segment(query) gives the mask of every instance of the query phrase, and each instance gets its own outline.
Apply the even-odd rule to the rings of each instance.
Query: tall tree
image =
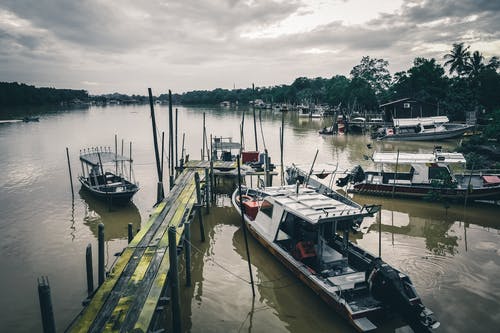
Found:
[[[478,51],[474,51],[471,57],[468,58],[465,65],[465,71],[468,75],[469,77],[473,78],[477,78],[480,72],[486,68],[483,55]]]
[[[452,49],[449,53],[444,55],[444,59],[447,61],[444,64],[445,66],[449,66],[449,73],[452,74],[456,72],[458,76],[462,76],[465,73],[467,60],[470,57],[469,46],[465,47],[463,42],[461,43],[454,43]]]
[[[369,83],[370,85],[377,95],[380,94],[389,87],[391,78],[390,73],[387,68],[389,63],[386,60],[374,58],[370,58],[369,56],[364,56],[361,60],[360,64],[353,67],[350,73],[353,79],[360,78]]]

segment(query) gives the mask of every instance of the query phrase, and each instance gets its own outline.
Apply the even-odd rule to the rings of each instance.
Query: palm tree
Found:
[[[498,57],[496,56],[492,56],[494,57],[491,57],[488,63],[487,67],[496,71],[499,67],[500,69],[500,61]]]
[[[470,56],[469,47],[471,46],[464,47],[464,43],[454,43],[453,48],[450,52],[443,57],[448,60],[444,64],[444,66],[449,66],[449,73],[451,74],[454,72],[456,72],[458,76],[462,76],[464,73],[466,68],[466,64],[467,60]]]
[[[468,76],[473,78],[477,78],[479,73],[485,68],[483,55],[478,51],[474,51],[472,55],[472,56],[467,59],[465,64],[464,73],[468,74]]]

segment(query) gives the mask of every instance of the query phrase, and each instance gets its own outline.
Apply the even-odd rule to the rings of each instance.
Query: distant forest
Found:
[[[449,52],[443,56],[444,64],[440,64],[436,59],[416,58],[411,68],[391,75],[388,69],[389,63],[383,59],[363,57],[358,65],[353,67],[349,76],[337,75],[330,78],[314,78],[298,77],[292,84],[267,87],[260,87],[241,89],[223,89],[192,91],[180,94],[173,94],[173,102],[177,104],[217,104],[223,101],[244,105],[253,100],[260,99],[268,103],[308,104],[327,104],[340,107],[350,112],[376,111],[380,104],[407,97],[415,99],[423,103],[433,105],[453,120],[463,120],[467,111],[477,111],[487,113],[500,109],[500,61],[496,56],[486,60],[479,51],[470,52],[470,47],[461,43],[454,44]],[[128,104],[149,102],[147,96],[134,95],[130,96],[116,93],[107,95],[91,96],[85,90],[78,90],[47,88],[37,88],[23,84],[0,82],[0,108],[6,106],[56,104],[62,105],[76,102],[106,104],[112,101]],[[154,99],[168,102],[168,94],[162,94]]]
[[[37,88],[33,86],[15,82],[11,83],[4,82],[0,82],[0,107],[17,106],[29,106],[59,104],[69,104],[78,101],[88,101],[89,97],[88,92],[84,90],[60,89],[50,88]]]

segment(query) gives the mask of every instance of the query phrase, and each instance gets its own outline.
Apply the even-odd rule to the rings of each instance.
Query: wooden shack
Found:
[[[415,99],[411,98],[405,98],[382,104],[379,106],[383,112],[385,121],[390,122],[395,118],[409,118],[424,117],[439,116],[439,109],[437,105],[419,101]]]

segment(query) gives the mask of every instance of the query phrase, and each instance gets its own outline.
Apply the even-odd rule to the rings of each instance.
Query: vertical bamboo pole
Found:
[[[69,153],[68,147],[66,147],[66,151],[68,166],[70,181],[71,188],[72,198],[74,198],[74,191],[73,182],[71,166],[70,162]],[[83,168],[82,169],[83,171]]]
[[[255,293],[253,276],[252,272],[251,261],[248,244],[246,225],[244,218],[245,209],[243,204],[240,204],[241,216],[241,220],[244,237],[247,256],[248,265],[251,284],[252,292],[253,297],[255,298]],[[241,183],[241,175],[240,156],[237,156],[238,179],[238,195],[242,196]],[[242,203],[242,200],[239,201]]]
[[[156,162],[158,178],[157,195],[157,202],[159,202],[164,198],[162,197],[163,191],[162,174],[161,169],[157,138],[157,131],[155,117],[153,102],[153,98],[151,88],[148,88],[149,99],[151,116],[152,122],[153,137],[155,153]]]
[[[100,286],[104,283],[105,277],[105,264],[104,237],[104,225],[101,223],[99,223],[98,228],[98,285]]]
[[[203,220],[201,212],[202,204],[201,196],[200,183],[200,178],[198,172],[196,172],[195,175],[196,194],[197,196],[197,204],[196,206],[198,217],[200,227],[201,241],[204,242],[205,240],[205,233],[203,224]]]
[[[170,179],[170,189],[172,189],[174,185],[174,160],[173,162],[174,156],[174,139],[173,120],[172,99],[172,95],[171,90],[168,91],[169,95],[169,154],[170,170],[169,172],[170,176],[169,181]]]

